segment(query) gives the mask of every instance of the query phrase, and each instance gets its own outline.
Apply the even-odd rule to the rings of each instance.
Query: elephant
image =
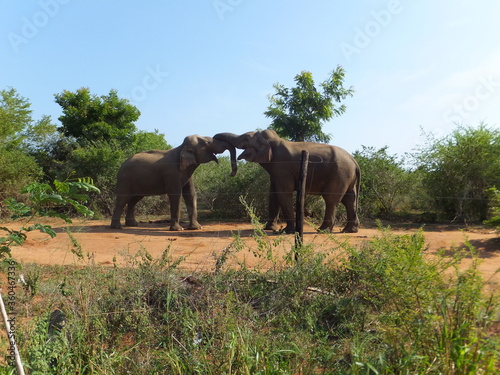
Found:
[[[225,141],[196,135],[186,136],[181,146],[168,150],[154,150],[135,154],[122,164],[117,175],[116,202],[111,221],[111,228],[122,229],[120,220],[126,204],[125,226],[138,226],[134,210],[136,205],[144,196],[159,195],[167,194],[170,200],[171,220],[169,230],[174,231],[184,230],[179,221],[180,217],[181,195],[184,199],[190,222],[187,229],[195,230],[202,228],[197,219],[197,200],[192,175],[196,168],[202,163],[213,161],[219,163],[215,155],[230,150],[232,165],[232,175],[236,174],[237,170],[236,159],[236,150],[231,144]]]
[[[245,150],[239,155],[238,160],[244,159],[250,162],[257,162],[270,174],[269,217],[264,229],[278,231],[278,218],[280,209],[286,222],[285,233],[295,233],[293,193],[298,187],[298,180],[302,150],[306,150],[310,153],[305,190],[307,194],[321,195],[325,202],[325,217],[318,231],[331,232],[334,224],[336,208],[341,201],[346,208],[347,212],[347,223],[341,232],[354,233],[358,231],[359,223],[357,212],[361,173],[358,164],[352,156],[342,148],[330,145],[310,142],[294,142],[281,139],[274,130],[268,129],[262,131],[250,132],[239,135],[228,133],[220,133],[213,136],[214,139],[227,141],[237,148]]]

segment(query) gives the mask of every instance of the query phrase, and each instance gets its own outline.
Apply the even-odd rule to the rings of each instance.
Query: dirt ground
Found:
[[[203,229],[194,231],[169,232],[167,224],[156,222],[141,222],[139,227],[126,227],[122,230],[110,229],[109,221],[91,220],[84,221],[77,219],[69,226],[73,236],[78,242],[84,256],[81,260],[74,254],[72,241],[66,232],[67,223],[53,220],[50,224],[58,234],[54,239],[38,231],[29,233],[27,241],[21,246],[14,247],[12,253],[17,260],[26,263],[72,265],[80,265],[92,261],[98,264],[111,265],[115,262],[121,265],[126,264],[128,259],[142,249],[158,259],[169,246],[169,253],[173,258],[186,257],[180,267],[188,271],[214,270],[216,258],[233,242],[236,233],[244,242],[243,249],[229,257],[228,265],[243,261],[250,267],[268,267],[269,263],[254,254],[258,246],[253,236],[255,232],[249,222],[202,222]],[[500,238],[493,230],[480,227],[465,228],[434,225],[425,225],[424,234],[428,247],[427,253],[431,256],[441,249],[445,249],[451,255],[454,249],[463,247],[467,240],[478,249],[482,261],[480,268],[491,289],[500,290],[500,264]],[[340,244],[345,241],[351,244],[359,244],[381,233],[374,227],[362,227],[358,233],[352,234],[339,233],[341,228],[335,228],[334,233],[330,235],[316,233],[312,227],[306,226],[304,230],[304,244],[314,244],[317,251],[329,251],[334,257],[336,251],[340,254]],[[278,257],[290,250],[294,242],[294,235],[278,235],[267,232]],[[392,227],[392,231],[399,234],[416,232],[417,228]],[[14,229],[19,229],[19,223],[5,225]],[[470,260],[464,259],[464,266]]]

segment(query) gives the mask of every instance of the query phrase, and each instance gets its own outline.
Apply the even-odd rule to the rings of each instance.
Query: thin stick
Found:
[[[9,349],[13,348],[14,352],[16,367],[17,371],[19,375],[25,375],[17,345],[16,343],[14,334],[11,332],[11,328],[7,313],[5,307],[2,297],[0,293],[0,307],[4,322],[7,334],[10,345]]]

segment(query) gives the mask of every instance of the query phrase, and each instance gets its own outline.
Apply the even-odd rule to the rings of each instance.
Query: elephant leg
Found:
[[[339,194],[330,192],[322,195],[325,202],[325,211],[323,223],[321,225],[318,230],[328,232],[332,232],[335,220],[336,209],[340,201]]]
[[[169,230],[172,231],[179,231],[183,230],[183,227],[179,224],[180,218],[181,199],[181,195],[180,193],[178,194],[168,194],[170,202],[171,220],[171,222]]]
[[[275,187],[273,182],[271,182],[270,190],[268,199],[269,203],[268,208],[269,217],[264,228],[265,230],[269,230],[278,231],[280,228],[278,224],[279,211],[279,207],[278,200]]]
[[[357,233],[359,226],[359,221],[357,215],[357,204],[356,193],[354,190],[350,190],[343,196],[342,202],[346,209],[347,215],[347,223],[342,232],[349,233]]]
[[[127,206],[127,210],[125,218],[125,225],[128,226],[138,226],[138,222],[135,218],[135,207],[138,202],[144,197],[142,196],[133,196],[133,197],[129,199]]]
[[[293,192],[280,192],[276,194],[277,200],[285,221],[286,222],[285,233],[290,234],[295,233],[295,221],[293,203]]]
[[[128,202],[129,198],[128,196],[119,196],[119,194],[116,198],[115,206],[112,217],[111,224],[111,228],[118,229],[122,229],[121,221],[121,217],[125,206]]]
[[[202,228],[197,219],[197,197],[195,187],[191,178],[186,185],[184,185],[182,193],[186,206],[190,223],[187,229],[192,230],[196,230]]]

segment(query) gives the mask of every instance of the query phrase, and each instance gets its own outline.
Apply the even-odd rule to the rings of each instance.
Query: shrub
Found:
[[[484,224],[497,228],[496,229],[500,234],[500,191],[495,187],[487,190],[487,191],[490,196],[490,218],[484,221]]]
[[[255,163],[239,163],[237,176],[230,177],[230,161],[228,157],[220,157],[218,165],[214,163],[204,164],[197,168],[194,174],[194,179],[198,197],[198,205],[200,210],[211,210],[214,217],[235,218],[242,218],[246,217],[246,211],[244,206],[240,202],[239,197],[243,196],[248,203],[255,207],[258,216],[263,217],[267,217],[267,211],[269,184],[269,176],[261,166]]]
[[[353,155],[359,164],[361,171],[361,182],[359,202],[360,210],[361,214],[366,217],[392,217],[397,211],[410,211],[414,202],[414,196],[421,192],[420,186],[417,174],[404,168],[405,160],[394,155],[388,155],[386,146],[377,150],[372,147],[363,147],[361,151],[356,151]]]
[[[419,160],[420,166],[424,172],[424,184],[429,196],[432,200],[434,210],[446,218],[461,222],[474,221],[481,221],[487,219],[488,209],[488,196],[485,190],[491,187],[500,185],[500,131],[480,123],[478,127],[466,126],[460,126],[451,134],[441,139],[428,138],[428,144],[422,148],[419,154]]]
[[[478,269],[479,261],[472,246],[465,254],[458,253],[452,259],[438,257],[435,261],[424,258],[425,240],[422,231],[411,235],[398,236],[384,229],[382,236],[369,241],[365,247],[350,250],[346,268],[350,271],[354,289],[369,312],[365,318],[365,333],[359,332],[357,339],[363,341],[363,349],[355,354],[356,365],[382,373],[487,373],[494,370],[498,343],[491,342],[488,338],[487,328],[497,312],[488,299],[484,299],[482,292],[484,284]],[[473,261],[469,269],[461,270],[458,266],[464,256],[472,257]],[[374,334],[368,334],[370,328]]]
[[[21,151],[16,149],[11,150],[1,149],[0,147],[0,216],[5,216],[6,213],[3,209],[3,201],[9,197],[19,200],[23,200],[24,198],[20,191],[26,185],[37,180],[41,175],[41,170],[37,165],[34,159]]]

